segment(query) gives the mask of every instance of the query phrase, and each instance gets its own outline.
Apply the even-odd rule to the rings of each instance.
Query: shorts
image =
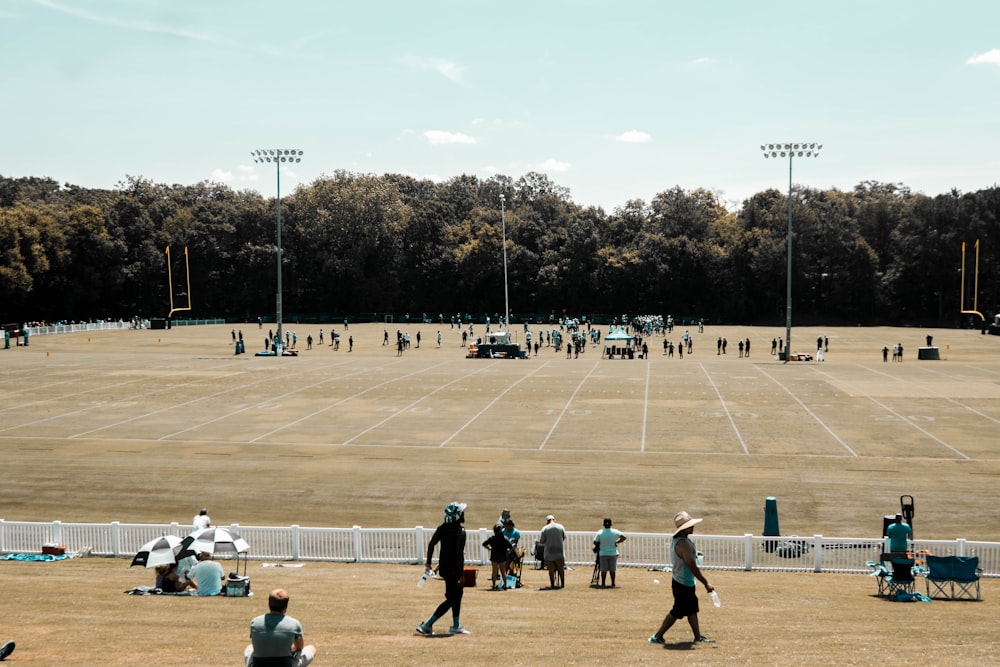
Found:
[[[672,591],[674,599],[674,603],[672,608],[669,613],[674,619],[680,619],[699,612],[699,603],[696,594],[696,587],[692,586],[688,587],[672,579]]]
[[[609,556],[605,556],[601,555],[599,559],[600,572],[616,572],[616,568],[618,556],[617,555]]]

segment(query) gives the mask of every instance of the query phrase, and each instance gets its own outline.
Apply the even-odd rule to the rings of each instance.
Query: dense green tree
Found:
[[[361,312],[500,314],[504,306],[503,254],[506,250],[508,289],[515,322],[531,313],[578,314],[656,312],[721,321],[779,323],[784,321],[788,196],[774,189],[755,194],[729,213],[710,189],[665,188],[648,203],[635,199],[609,213],[573,203],[569,190],[536,171],[518,177],[461,175],[440,183],[397,174],[378,176],[340,171],[299,187],[281,200],[283,307],[286,319]],[[0,178],[0,312],[5,320],[68,319],[166,315],[170,302],[165,249],[171,247],[174,293],[190,289],[194,317],[272,318],[276,304],[276,201],[220,184],[164,185],[131,175],[111,190],[87,189],[45,178]],[[996,257],[1000,227],[1000,188],[968,193],[914,194],[902,184],[866,181],[849,192],[793,188],[793,322],[958,324],[974,303],[985,314],[1000,310],[1000,272]],[[190,285],[185,284],[184,249],[189,251]],[[961,243],[968,245],[963,285]]]

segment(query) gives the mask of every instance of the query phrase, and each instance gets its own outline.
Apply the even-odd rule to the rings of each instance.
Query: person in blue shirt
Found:
[[[617,546],[626,540],[626,536],[616,529],[612,528],[612,518],[605,518],[603,522],[603,529],[597,533],[594,539],[594,543],[597,548],[598,558],[601,576],[601,588],[605,587],[608,572],[611,576],[611,586],[616,588],[616,569],[618,554]]]
[[[912,535],[912,530],[910,526],[903,522],[902,514],[896,513],[894,523],[890,524],[886,530],[886,534],[888,538],[888,549],[891,554],[905,557],[908,550],[908,542]]]
[[[521,537],[520,531],[516,529],[515,524],[512,519],[508,517],[503,524],[503,536],[511,543],[512,547],[517,548]]]

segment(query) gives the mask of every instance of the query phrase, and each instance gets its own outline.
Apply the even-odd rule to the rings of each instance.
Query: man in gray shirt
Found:
[[[276,589],[270,592],[268,601],[269,613],[255,617],[250,624],[250,632],[251,644],[246,647],[244,655],[245,664],[249,667],[305,667],[313,661],[316,651],[314,646],[304,644],[302,626],[298,620],[285,614],[290,596],[284,589]]]
[[[548,571],[551,589],[562,589],[565,584],[565,568],[564,545],[566,535],[564,527],[555,521],[554,516],[550,514],[546,518],[546,524],[540,532],[539,541],[543,547],[543,555]]]

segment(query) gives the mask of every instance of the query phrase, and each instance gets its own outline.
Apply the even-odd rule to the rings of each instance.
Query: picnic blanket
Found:
[[[56,561],[70,558],[73,556],[66,554],[61,555],[45,554],[11,553],[0,556],[0,560],[8,560],[30,562],[36,561],[43,562]]]
[[[124,591],[126,594],[133,595],[175,595],[190,596],[198,594],[194,591],[166,592],[159,588],[154,586],[140,586]]]

